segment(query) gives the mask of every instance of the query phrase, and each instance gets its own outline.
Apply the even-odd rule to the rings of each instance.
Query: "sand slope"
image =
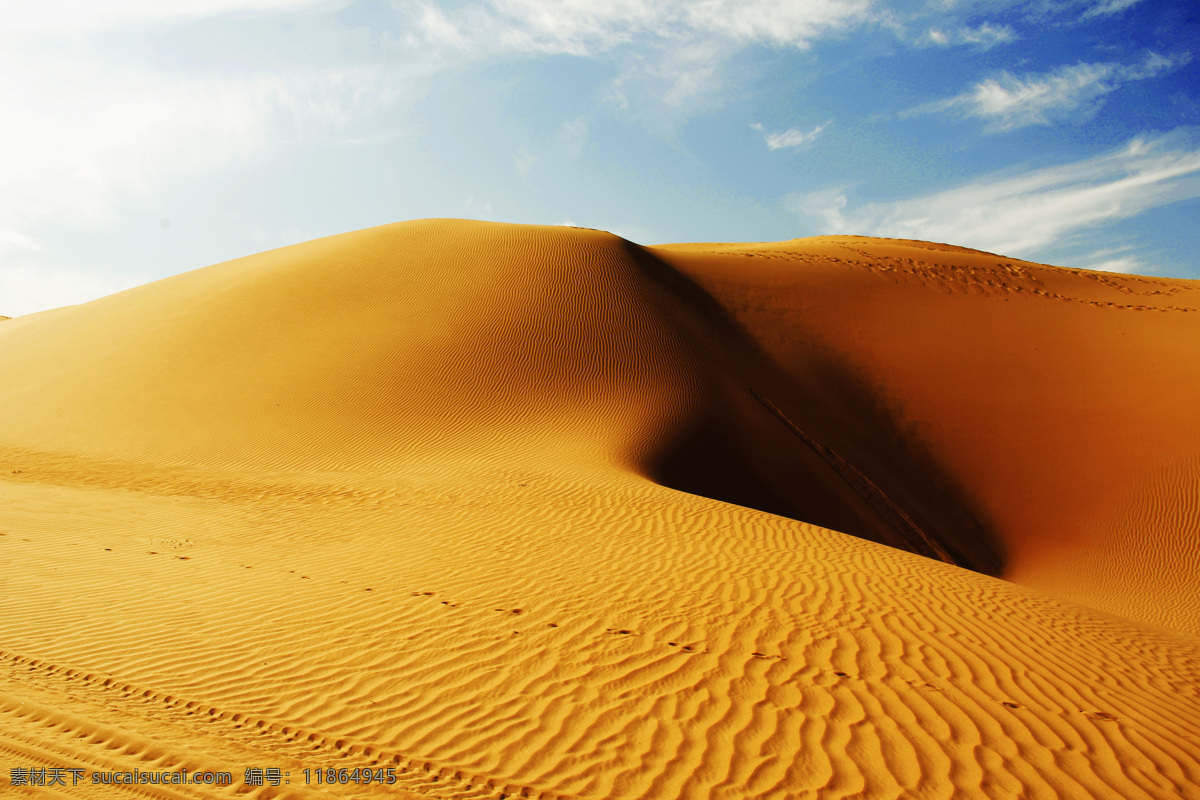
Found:
[[[86,304],[5,321],[0,335],[0,557],[5,597],[0,655],[0,747],[6,766],[219,770],[280,766],[291,784],[238,791],[256,797],[1200,797],[1200,620],[1197,605],[1197,419],[1198,284],[1070,271],[929,244],[833,236],[768,245],[678,245],[644,249],[599,231],[435,220],[383,226],[213,266]],[[303,769],[391,765],[393,787],[305,785]],[[88,797],[229,797],[230,788],[88,787]],[[73,796],[71,790],[4,787],[16,796]]]
[[[1200,453],[1200,370],[1200,283],[1053,268],[943,245],[856,237],[820,237],[778,245],[681,246],[657,251],[712,291],[778,362],[798,375],[813,375],[813,361],[830,361],[858,376],[872,402],[883,406],[908,448],[919,448],[953,480],[974,516],[1000,544],[1004,577],[1137,619],[1200,632],[1200,525],[1196,510],[1197,457]],[[885,476],[897,463],[891,455],[871,470]]]

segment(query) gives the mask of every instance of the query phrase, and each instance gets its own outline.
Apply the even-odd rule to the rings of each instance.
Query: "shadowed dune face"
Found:
[[[599,231],[430,219],[345,234],[198,270],[82,305],[4,321],[0,328],[0,630],[0,749],[19,766],[142,770],[280,768],[293,778],[269,797],[344,797],[349,787],[300,786],[304,769],[393,768],[396,784],[352,787],[355,798],[644,798],[1200,797],[1200,415],[1200,284],[1063,270],[939,244],[827,236],[774,244],[638,246]],[[228,789],[131,787],[104,797],[227,798]]]
[[[704,404],[676,426],[642,462],[647,475],[665,485],[688,492],[791,517],[993,575],[1003,571],[1002,545],[984,526],[969,499],[918,443],[908,439],[870,386],[852,371],[854,364],[817,352],[789,362],[777,362],[725,307],[677,268],[642,250],[638,255],[643,269],[662,287],[663,299],[656,305],[679,310],[673,321],[710,369],[702,389]]]
[[[1200,631],[1200,617],[1172,598],[1152,612],[1145,597],[1192,597],[1199,589],[1194,524],[1186,510],[1164,512],[1177,522],[1143,522],[1147,529],[1116,534],[1117,519],[1133,519],[1129,504],[1177,506],[1189,479],[1178,467],[1200,452],[1200,416],[1194,412],[1200,384],[1200,283],[1062,269],[944,245],[860,237],[817,237],[778,244],[674,245],[651,250],[708,290],[789,377],[831,375],[821,396],[841,417],[819,430],[872,432],[856,445],[841,446],[858,470],[883,482],[904,474],[917,482],[945,483],[943,511],[956,508],[958,541],[978,541],[966,532],[979,523],[1004,559],[1000,575],[1105,609],[1164,624]],[[1116,577],[1128,556],[1127,548],[1142,539],[1176,555],[1155,557],[1148,581],[1124,582]],[[927,497],[886,488],[915,519]],[[1145,475],[1173,474],[1173,489],[1146,490]]]

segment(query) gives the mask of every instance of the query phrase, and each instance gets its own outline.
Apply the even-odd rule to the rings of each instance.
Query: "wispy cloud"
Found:
[[[137,281],[105,274],[87,273],[50,267],[44,265],[19,261],[14,263],[7,256],[0,263],[0,314],[15,317],[51,308],[86,302],[135,286]]]
[[[801,3],[776,0],[613,0],[601,4],[586,0],[489,0],[447,12],[426,1],[417,5],[419,22],[429,39],[485,52],[522,51],[589,55],[644,37],[662,40],[680,40],[715,37],[746,43],[758,42],[804,47],[825,33],[867,21],[870,0],[813,0]]]
[[[1145,271],[1145,266],[1140,259],[1132,256],[1125,256],[1120,258],[1091,261],[1081,265],[1081,268],[1098,271],[1125,273],[1139,273]]]
[[[943,0],[935,6],[943,13],[956,14],[984,13],[993,14],[1003,11],[1015,12],[1027,22],[1034,24],[1064,24],[1085,23],[1093,18],[1117,15],[1138,4],[1143,0]]]
[[[770,150],[774,150],[792,147],[798,147],[812,144],[830,124],[831,120],[805,131],[797,127],[778,133],[766,133],[763,126],[757,122],[751,127],[763,133],[765,142]]]
[[[1,15],[4,29],[8,33],[21,33],[74,30],[134,24],[155,23],[192,19],[231,13],[246,14],[324,6],[335,7],[341,4],[336,0],[174,0],[160,3],[138,0],[23,0],[7,3]]]
[[[1013,28],[1007,25],[999,25],[986,22],[974,28],[965,26],[946,28],[932,27],[918,40],[918,44],[945,47],[965,45],[973,45],[985,50],[997,45],[1015,41],[1019,38]]]
[[[290,13],[343,4],[326,0],[183,0],[177,3],[151,4],[122,0],[95,4],[84,0],[6,3],[0,10],[0,107],[5,108],[5,124],[0,127],[0,224],[4,296],[34,298],[19,303],[22,310],[57,295],[55,306],[122,288],[107,279],[92,279],[63,270],[57,258],[65,232],[115,224],[122,206],[160,195],[186,181],[220,179],[266,163],[283,149],[303,144],[360,144],[376,141],[377,132],[364,123],[408,96],[409,76],[424,67],[407,64],[363,65],[353,59],[314,59],[310,62],[262,59],[252,69],[194,68],[187,59],[164,58],[154,47],[128,45],[151,41],[170,26],[185,26],[203,16]],[[45,241],[40,252],[28,247],[32,234],[57,229],[59,238]],[[19,259],[11,253],[18,242],[26,245]],[[224,28],[237,36],[237,24]]]
[[[0,230],[0,255],[14,251],[38,251],[43,249],[42,245],[32,238],[17,231],[7,230]]]
[[[1099,2],[1093,2],[1087,10],[1083,13],[1082,18],[1085,19],[1098,16],[1110,16],[1121,12],[1128,8],[1134,6],[1142,0],[1099,0]]]
[[[946,100],[924,105],[907,112],[905,116],[950,111],[962,116],[986,119],[990,131],[1005,131],[1036,124],[1047,124],[1077,113],[1089,114],[1095,111],[1104,96],[1130,82],[1147,79],[1186,63],[1191,59],[1186,53],[1167,57],[1151,52],[1142,64],[1126,65],[1111,63],[1080,63],[1059,68],[1053,72],[1015,76],[1006,71],[978,83],[966,92]]]
[[[528,152],[523,148],[518,148],[513,155],[514,165],[522,180],[528,180],[530,172],[538,160],[537,156]]]
[[[265,156],[274,145],[291,141],[330,138],[356,118],[395,101],[398,85],[383,71],[367,68],[289,71],[232,76],[167,74],[138,69],[137,65],[60,56],[46,59],[36,71],[25,70],[22,58],[0,55],[0,100],[11,122],[0,128],[0,147],[5,168],[0,173],[0,226],[32,218],[78,218],[95,222],[106,217],[111,202],[124,192],[149,193],[166,180],[193,175]]]
[[[815,39],[831,31],[867,21],[870,4],[864,0],[812,0],[800,3],[783,0],[702,0],[696,3],[678,2],[675,7],[686,9],[686,20],[695,29],[729,36],[747,42],[764,41],[779,45],[806,46]]]
[[[787,205],[795,212],[820,219],[826,232],[862,234],[952,243],[1005,254],[1030,257],[1051,246],[1060,244],[1072,233],[1135,216],[1155,207],[1200,196],[1200,148],[1171,149],[1168,137],[1152,141],[1137,139],[1117,152],[1074,163],[979,181],[925,196],[889,202],[872,203],[850,210],[845,188],[787,197]]]
[[[565,154],[572,158],[578,158],[587,143],[589,132],[587,121],[579,117],[565,122],[560,125],[557,135],[558,144]]]
[[[494,221],[493,209],[493,205],[490,199],[484,199],[480,200],[473,196],[469,196],[463,201],[463,206],[467,214],[470,218],[488,221]]]
[[[39,221],[92,225],[110,220],[115,206],[131,196],[150,196],[176,181],[246,168],[271,157],[279,148],[300,143],[368,143],[376,133],[358,124],[405,98],[409,65],[358,66],[349,61],[327,65],[283,62],[241,71],[191,68],[184,63],[160,60],[152,48],[130,49],[127,41],[144,39],[145,26],[216,14],[282,12],[329,4],[328,0],[184,0],[178,3],[150,4],[126,1],[47,0],[9,4],[0,9],[0,107],[4,107],[6,123],[0,127],[0,229],[27,232]]]
[[[821,37],[875,20],[871,0],[629,0],[596,3],[591,0],[483,0],[447,10],[425,0],[400,0],[399,6],[408,10],[415,32],[409,44],[430,50],[441,58],[482,58],[520,54],[561,54],[595,58],[612,57],[621,66],[607,96],[617,105],[629,109],[632,98],[653,116],[672,110],[694,111],[723,91],[722,67],[735,53],[754,44],[803,49]]]

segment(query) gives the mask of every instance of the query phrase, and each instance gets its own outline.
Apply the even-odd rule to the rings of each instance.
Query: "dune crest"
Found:
[[[262,796],[343,797],[346,789],[312,783],[317,767],[392,768],[395,785],[354,785],[354,797],[1175,797],[1200,793],[1200,623],[1197,519],[1200,283],[1066,270],[946,245],[842,236],[753,244],[638,245],[589,229],[425,219],[345,234],[197,270],[85,304],[8,320],[0,332],[0,550],[8,585],[0,668],[0,745],[14,765],[147,770],[279,767],[292,781]],[[109,796],[222,797],[229,791],[191,785],[182,790],[108,787]]]

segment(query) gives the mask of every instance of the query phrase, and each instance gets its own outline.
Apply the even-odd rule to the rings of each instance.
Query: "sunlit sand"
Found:
[[[945,245],[836,235],[777,243],[638,246],[606,232],[434,219],[339,235],[198,270],[87,303],[0,323],[0,786],[30,797],[827,798],[1200,798],[1200,282],[1068,270]],[[231,771],[235,786],[8,786],[12,767],[116,771]],[[373,779],[329,785],[317,770],[369,768]],[[245,769],[279,769],[280,786],[245,786]]]

